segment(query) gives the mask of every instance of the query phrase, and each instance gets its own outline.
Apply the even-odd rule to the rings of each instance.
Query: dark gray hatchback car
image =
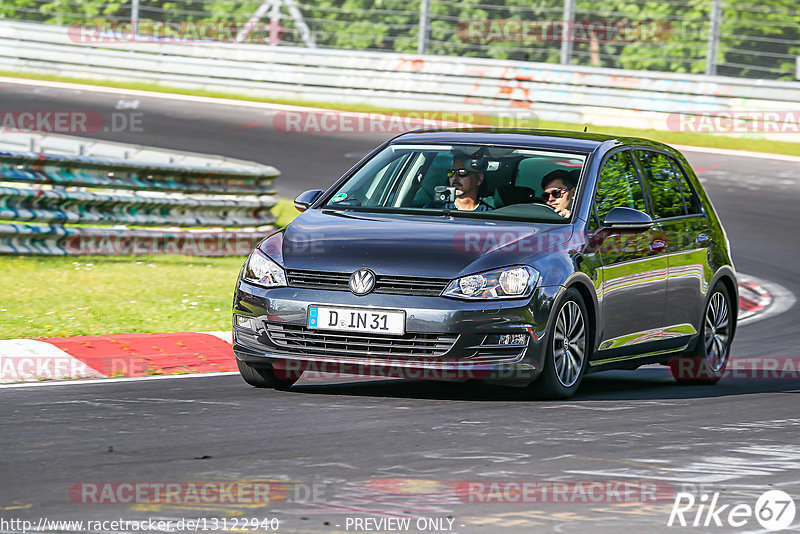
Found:
[[[246,260],[236,285],[233,309],[234,350],[243,379],[255,387],[289,388],[305,371],[443,380],[480,380],[523,387],[540,397],[563,398],[573,395],[586,373],[658,363],[669,365],[678,382],[715,383],[724,374],[736,325],[737,284],[725,233],[710,201],[683,155],[666,145],[642,139],[559,131],[478,129],[405,133],[378,147],[326,191],[307,191],[294,202],[303,213],[290,224],[265,238]]]

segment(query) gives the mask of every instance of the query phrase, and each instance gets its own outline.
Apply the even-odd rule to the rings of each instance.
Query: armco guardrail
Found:
[[[0,23],[0,69],[21,72],[36,72],[83,78],[143,81],[162,85],[279,98],[369,104],[384,107],[442,111],[527,109],[543,120],[662,129],[678,128],[677,116],[733,111],[797,112],[800,96],[800,83],[741,79],[641,71],[629,71],[444,56],[426,56],[301,48],[297,47],[204,42],[182,43],[173,42],[131,41],[130,36],[98,33],[47,25],[5,22]],[[797,136],[774,130],[763,137],[777,135],[780,140],[800,140]]]
[[[89,142],[82,151],[112,153],[127,148],[127,152],[159,154],[161,159],[193,161],[193,165],[164,162],[158,163],[87,156],[14,151],[0,152],[0,254],[143,254],[166,253],[205,255],[246,255],[275,221],[270,209],[274,204],[272,180],[280,174],[273,167],[247,162],[106,143]],[[42,136],[32,144],[64,147],[77,141],[55,136]],[[15,145],[4,136],[0,144]]]

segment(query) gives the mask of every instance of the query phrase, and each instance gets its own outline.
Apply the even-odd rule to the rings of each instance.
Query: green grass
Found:
[[[301,213],[294,207],[293,200],[278,197],[276,198],[277,204],[271,209],[272,213],[276,218],[276,227],[280,228],[287,225],[296,217]]]
[[[86,256],[74,257],[0,257],[0,339],[52,337],[106,334],[225,330],[230,328],[232,295],[243,257],[208,258],[171,255],[119,257]]]
[[[24,73],[0,71],[0,75],[10,77],[77,83],[81,84],[168,93],[273,103],[364,112],[409,114],[425,112],[362,105],[333,103],[287,99],[270,99],[232,93],[167,87],[154,83],[108,81],[46,75],[35,73]],[[791,155],[800,155],[800,143],[766,140],[751,136],[741,138],[718,135],[674,132],[588,124],[590,132],[649,138],[666,143],[705,147],[732,149]],[[517,121],[514,125],[518,127],[532,127],[545,129],[582,130],[585,125],[550,121]]]
[[[70,257],[0,256],[0,339],[55,337],[107,334],[226,330],[230,328],[230,314],[233,289],[244,257],[213,258],[170,255],[146,256],[76,256]],[[285,226],[299,214],[291,199],[277,198],[277,204],[272,210],[278,227]]]

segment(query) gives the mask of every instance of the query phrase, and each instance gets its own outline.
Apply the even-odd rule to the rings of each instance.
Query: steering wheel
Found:
[[[569,219],[569,215],[567,216],[566,217],[556,212],[556,209],[548,204],[542,204],[542,206],[546,207],[552,211],[553,213],[554,214],[565,219]]]

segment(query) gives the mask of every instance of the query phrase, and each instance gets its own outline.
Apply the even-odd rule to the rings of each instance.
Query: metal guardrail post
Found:
[[[421,0],[419,19],[419,27],[418,46],[417,50],[418,54],[423,55],[427,53],[428,32],[429,20],[430,0]]]
[[[722,12],[721,0],[711,0],[711,8],[709,18],[709,32],[707,53],[705,75],[716,75],[717,71],[717,62]]]
[[[139,0],[132,0],[131,7],[131,30],[134,37],[138,34],[139,10]]]
[[[572,51],[573,28],[575,15],[575,0],[564,0],[564,9],[562,33],[560,60],[560,64],[569,64],[571,59]]]

